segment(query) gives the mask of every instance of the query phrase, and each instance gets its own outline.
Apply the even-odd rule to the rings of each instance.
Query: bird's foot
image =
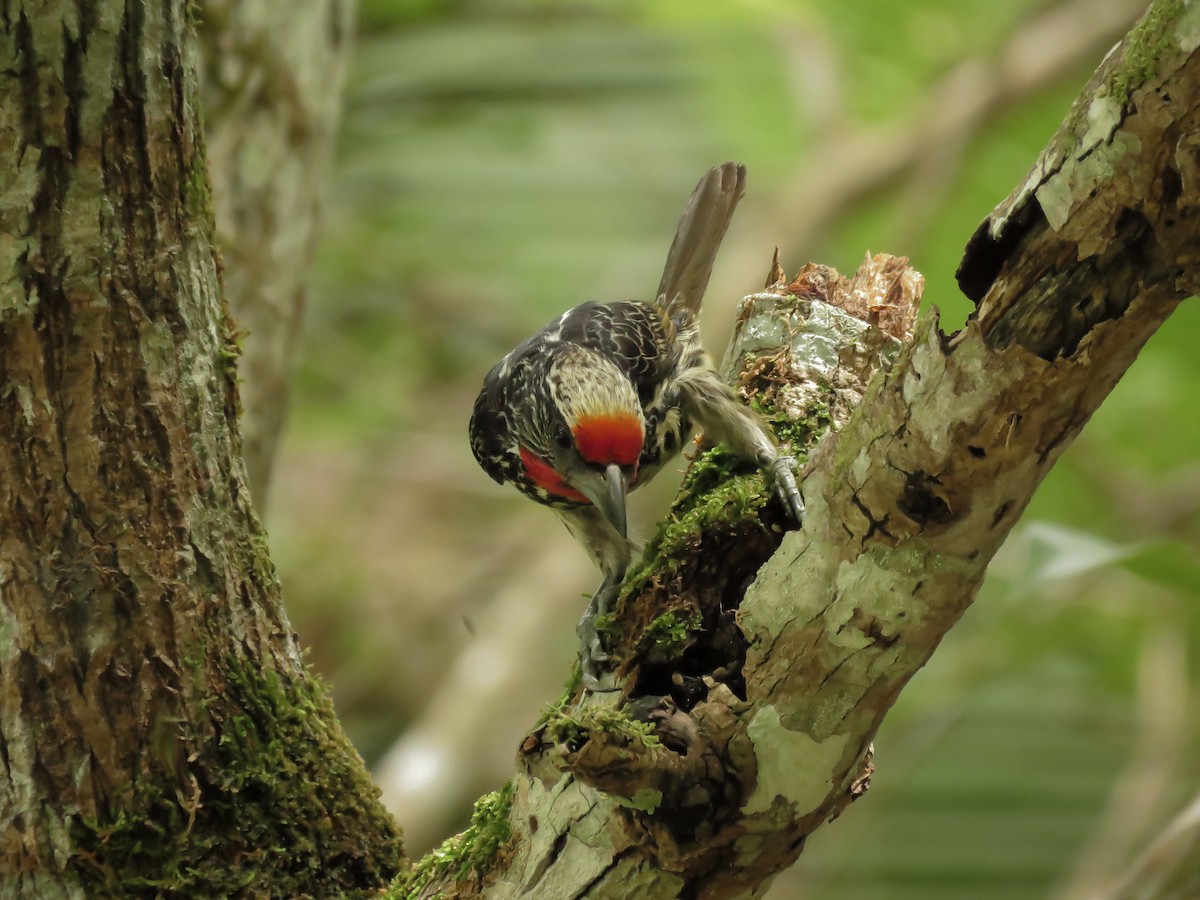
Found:
[[[773,490],[797,524],[802,525],[804,520],[805,508],[795,474],[795,458],[790,456],[777,456],[765,466]]]
[[[598,673],[583,673],[580,683],[584,688],[586,693],[606,693],[618,691],[619,687],[616,683],[614,674],[610,671]]]
[[[612,606],[619,591],[619,583],[611,584],[606,581],[594,595],[578,625],[576,631],[580,639],[580,658],[582,674],[581,681],[586,690],[593,692],[602,692],[616,690],[612,674],[604,664],[610,662],[611,658],[604,648],[602,638],[596,623],[598,617],[605,614]]]

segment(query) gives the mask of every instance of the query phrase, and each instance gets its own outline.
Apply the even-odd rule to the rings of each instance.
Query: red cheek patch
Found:
[[[602,414],[604,415],[583,416],[578,420],[573,431],[576,447],[581,457],[588,462],[607,465],[613,463],[623,466],[634,466],[641,455],[644,439],[642,425],[638,417],[618,414]]]
[[[547,463],[522,446],[520,452],[520,457],[530,478],[538,485],[551,494],[567,499],[582,502],[589,502],[585,496],[567,484],[560,474]]]

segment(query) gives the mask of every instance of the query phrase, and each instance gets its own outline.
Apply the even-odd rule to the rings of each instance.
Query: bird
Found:
[[[595,621],[611,610],[636,550],[627,533],[626,494],[650,481],[681,450],[697,428],[737,456],[759,465],[796,525],[803,523],[804,507],[791,456],[781,455],[764,421],[737,398],[731,386],[720,377],[699,338],[700,308],[717,252],[745,188],[746,168],[730,161],[712,168],[701,178],[684,207],[654,300],[587,301],[566,311],[504,356],[485,376],[468,425],[473,454],[485,473],[500,484],[509,484],[538,503],[553,509],[603,573],[603,578],[578,625],[583,686],[601,691],[601,666],[608,661]]]

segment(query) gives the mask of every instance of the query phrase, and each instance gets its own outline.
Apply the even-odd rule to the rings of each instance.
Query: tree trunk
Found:
[[[900,691],[971,603],[989,563],[1043,478],[1166,317],[1200,286],[1200,142],[1200,7],[1167,0],[1155,4],[1099,69],[1025,183],[992,214],[969,244],[958,278],[979,308],[962,332],[944,335],[929,314],[892,365],[884,363],[881,329],[855,329],[835,307],[859,307],[866,320],[901,317],[915,280],[882,259],[865,267],[851,286],[818,266],[745,302],[731,359],[740,362],[740,387],[802,454],[822,420],[836,425],[807,458],[803,490],[809,511],[802,529],[783,534],[757,474],[738,471],[716,450],[696,462],[644,568],[630,576],[611,631],[622,691],[608,695],[567,695],[526,738],[510,789],[482,804],[470,830],[415,867],[404,887],[413,896],[735,898],[760,896],[774,875],[797,858],[809,834],[864,791],[871,771],[870,741]],[[470,856],[481,843],[502,847],[489,861]]]
[[[243,347],[239,367],[243,453],[251,491],[260,515],[265,515],[272,464],[287,410],[292,363],[298,347],[311,262],[317,239],[320,204],[330,166],[352,24],[352,0],[324,0],[293,5],[261,0],[205,0],[200,5],[199,39],[205,138],[213,188],[217,242],[222,256],[225,294]]]
[[[279,600],[278,587],[246,487],[237,427],[236,344],[221,297],[187,4],[12,2],[0,14],[0,367],[0,793],[0,896],[20,897],[341,895],[377,886],[402,862],[397,834],[335,719],[322,686],[306,672]]]

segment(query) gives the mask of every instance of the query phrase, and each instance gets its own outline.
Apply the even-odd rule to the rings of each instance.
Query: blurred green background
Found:
[[[498,721],[489,719],[442,805],[409,826],[415,851],[460,827],[472,796],[504,779],[522,731],[556,694],[575,648],[572,624],[597,576],[553,516],[488,480],[471,459],[465,427],[481,377],[504,352],[566,307],[590,298],[645,297],[656,283],[680,206],[702,171],[727,158],[747,163],[750,184],[705,302],[705,340],[719,353],[739,297],[761,286],[776,244],[790,272],[812,259],[852,272],[867,250],[910,256],[949,331],[970,312],[952,277],[964,245],[979,222],[1023,177],[1095,66],[1141,11],[1138,2],[1016,0],[986,3],[800,0],[619,2],[364,0],[293,402],[267,521],[290,615],[363,755],[374,764],[405,731],[478,715],[469,701],[437,690],[455,670],[469,687],[520,666]],[[1200,764],[1191,748],[1196,730],[1200,506],[1198,309],[1191,303],[1167,323],[1042,487],[969,613],[902,697],[876,740],[876,778],[868,795],[812,840],[796,868],[778,880],[770,896],[872,899],[1089,897],[1089,878],[1114,873],[1198,788]],[[469,652],[516,607],[550,628],[506,660]],[[667,473],[636,505],[643,534],[666,506]]]

